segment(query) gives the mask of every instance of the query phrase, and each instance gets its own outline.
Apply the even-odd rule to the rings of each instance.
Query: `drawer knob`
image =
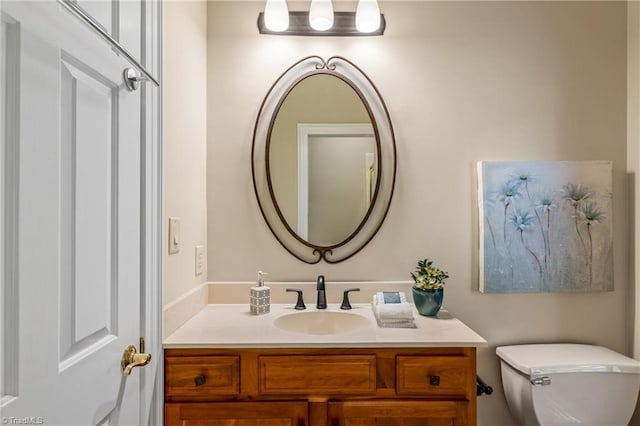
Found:
[[[204,385],[206,382],[206,376],[202,374],[198,376],[197,375],[194,379],[195,385],[197,387]]]
[[[440,376],[438,375],[433,375],[429,376],[429,384],[432,386],[439,386],[440,384]]]

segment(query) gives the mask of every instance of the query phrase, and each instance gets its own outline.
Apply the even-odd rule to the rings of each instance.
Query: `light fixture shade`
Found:
[[[330,0],[312,0],[309,12],[309,24],[314,30],[321,31],[325,31],[329,29],[333,26],[334,17],[332,1]]]
[[[359,0],[356,11],[356,27],[359,32],[368,33],[375,31],[380,27],[381,17],[377,0]]]
[[[289,25],[289,11],[285,0],[267,0],[265,5],[264,18],[265,26],[272,31],[284,31],[288,29]]]

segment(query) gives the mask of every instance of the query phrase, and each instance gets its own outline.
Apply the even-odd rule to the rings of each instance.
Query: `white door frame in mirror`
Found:
[[[297,217],[297,227],[296,232],[303,239],[308,240],[309,228],[309,141],[314,137],[320,136],[329,137],[365,137],[374,139],[375,146],[375,135],[372,125],[368,123],[298,123],[297,128],[298,164],[297,170],[298,174],[297,185],[298,200]],[[372,196],[370,188],[368,184],[364,189],[367,199],[370,200]],[[366,160],[365,165],[367,167],[372,160]],[[371,155],[372,159],[376,155]]]

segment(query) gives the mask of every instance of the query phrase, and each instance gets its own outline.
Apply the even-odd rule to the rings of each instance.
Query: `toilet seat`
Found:
[[[640,362],[604,347],[591,345],[577,344],[531,344],[529,345],[521,345],[505,346],[496,348],[497,355],[516,369],[526,375],[533,377],[541,375],[560,373],[570,373],[603,372],[640,374]]]

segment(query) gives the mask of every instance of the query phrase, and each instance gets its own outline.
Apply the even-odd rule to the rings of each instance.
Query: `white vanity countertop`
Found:
[[[330,304],[325,311],[346,312],[363,316],[369,320],[371,325],[357,330],[333,334],[309,334],[282,330],[274,325],[275,320],[284,315],[298,312],[303,313],[316,311],[315,307],[309,307],[304,311],[296,311],[291,304],[271,304],[271,313],[260,315],[250,315],[248,304],[210,304],[165,339],[164,348],[261,348],[368,347],[479,347],[487,345],[487,341],[463,323],[446,312],[441,310],[437,317],[425,317],[418,314],[414,307],[414,315],[417,328],[382,328],[378,327],[370,304],[353,304],[353,310],[341,311],[338,305]]]

